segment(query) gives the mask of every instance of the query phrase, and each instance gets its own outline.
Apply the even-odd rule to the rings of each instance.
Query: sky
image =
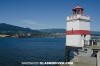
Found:
[[[91,30],[98,31],[100,31],[100,0],[0,0],[0,23],[5,23],[18,26],[23,27],[34,29],[40,29],[57,28],[66,28],[66,18],[67,16],[71,16],[72,14],[72,8],[76,7],[77,3],[78,4],[83,8],[84,8],[84,14],[89,16],[91,19]]]

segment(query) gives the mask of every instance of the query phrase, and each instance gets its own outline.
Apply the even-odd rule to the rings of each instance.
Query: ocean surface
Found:
[[[0,38],[0,66],[24,66],[24,65],[20,64],[23,62],[64,62],[65,60],[65,38]],[[25,65],[25,66],[29,66],[30,65]]]

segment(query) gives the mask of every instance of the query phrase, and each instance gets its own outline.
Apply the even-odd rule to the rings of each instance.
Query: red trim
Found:
[[[90,35],[90,31],[86,30],[68,30],[66,33],[66,35],[85,35],[83,34],[87,35]]]

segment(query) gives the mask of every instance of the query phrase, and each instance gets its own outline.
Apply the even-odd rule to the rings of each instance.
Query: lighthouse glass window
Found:
[[[77,14],[80,14],[80,11],[78,9]]]

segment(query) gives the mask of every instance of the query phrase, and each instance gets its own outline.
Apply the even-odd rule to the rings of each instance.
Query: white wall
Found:
[[[66,38],[67,38],[66,41],[66,46],[71,46],[78,47],[82,47],[83,46],[81,42],[81,36],[79,35],[67,35]]]
[[[80,15],[76,15],[74,16],[68,16],[67,19],[68,23],[67,21],[67,27],[66,25],[67,31],[69,30],[73,30],[71,29],[76,30],[89,30],[90,32],[90,21],[89,23],[90,19],[88,16]],[[66,35],[66,46],[70,46],[79,47],[83,47],[84,45],[84,38],[86,40],[90,40],[90,35],[86,35],[86,37],[85,38],[80,35]],[[80,21],[80,19],[81,19],[81,20]]]
[[[90,22],[87,22],[76,20],[77,21],[67,22],[67,30],[72,30],[73,27],[73,30],[90,30]]]
[[[78,35],[66,35],[66,46],[81,47],[85,46],[84,45],[84,40],[90,40],[90,35],[86,35],[85,39],[84,36]],[[88,45],[88,44],[87,43],[87,45]]]

